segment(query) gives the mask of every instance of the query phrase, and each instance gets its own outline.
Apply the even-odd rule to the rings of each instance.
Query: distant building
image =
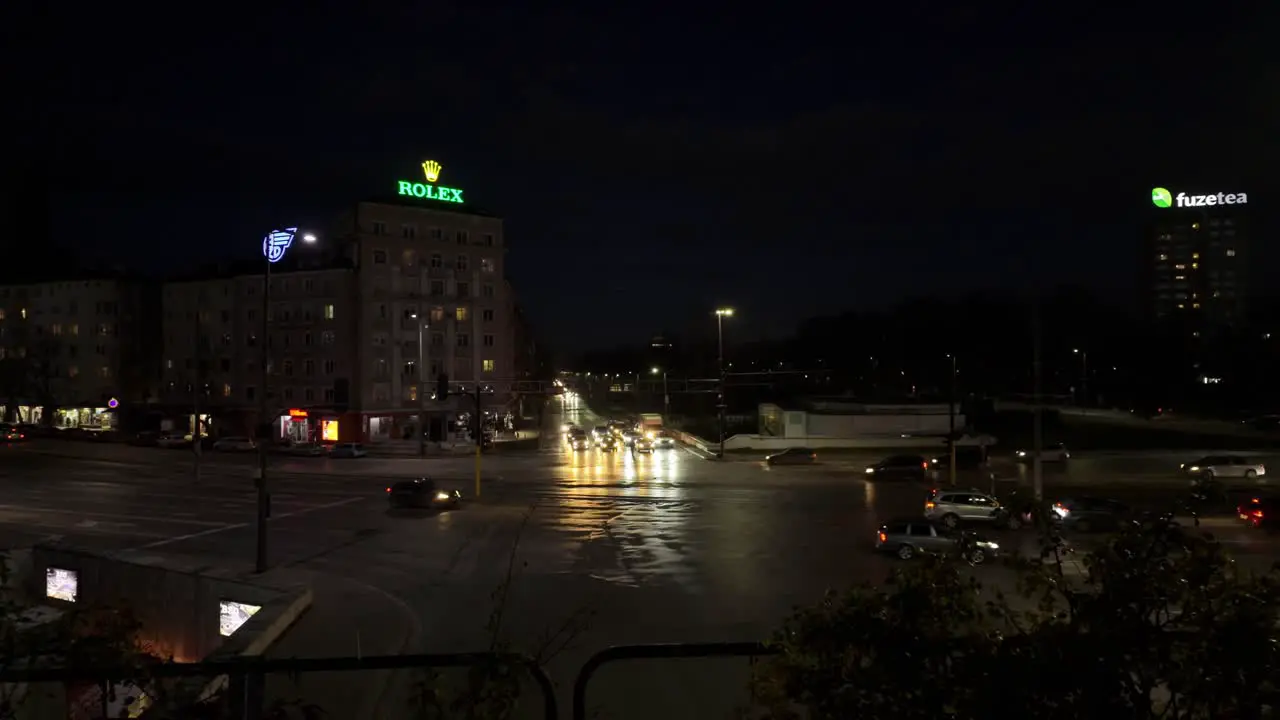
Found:
[[[133,279],[88,278],[0,286],[0,392],[6,420],[70,428],[110,429],[119,425],[119,412],[144,405],[153,395],[160,325],[152,315],[157,307],[150,284]]]
[[[1153,205],[1144,248],[1142,285],[1146,306],[1153,319],[1200,331],[1207,331],[1236,325],[1246,320],[1249,274],[1248,197],[1243,193],[1196,195],[1180,191],[1175,193],[1157,188],[1153,193]]]

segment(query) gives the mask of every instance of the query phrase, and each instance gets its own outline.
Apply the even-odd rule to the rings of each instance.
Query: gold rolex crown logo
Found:
[[[439,177],[440,171],[442,167],[438,162],[431,160],[423,161],[422,165],[427,181],[433,183],[437,182]]]

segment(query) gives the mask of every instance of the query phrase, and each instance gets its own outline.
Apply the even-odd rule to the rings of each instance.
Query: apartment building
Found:
[[[354,439],[358,423],[341,421],[351,407],[346,395],[355,371],[356,326],[358,311],[354,267],[325,264],[308,267],[282,263],[271,275],[269,315],[264,335],[264,272],[251,273],[253,266],[164,285],[162,397],[177,428],[189,431],[197,411],[215,434],[250,434],[258,423],[261,402],[265,391],[272,432],[277,438],[304,441]],[[264,336],[269,356],[265,389],[262,366]]]
[[[6,420],[70,428],[111,429],[119,424],[119,414],[142,406],[152,396],[158,335],[152,314],[156,307],[149,285],[140,281],[112,278],[87,278],[0,286],[0,391]]]
[[[504,402],[515,370],[512,308],[505,279],[505,242],[500,218],[461,210],[443,203],[362,202],[340,222],[339,234],[349,240],[349,251],[356,264],[359,307],[353,398],[363,417],[368,439],[409,436],[417,426],[420,410],[441,409],[428,403],[431,397],[419,398],[419,361],[430,393],[442,375],[452,382],[492,382],[488,403]]]

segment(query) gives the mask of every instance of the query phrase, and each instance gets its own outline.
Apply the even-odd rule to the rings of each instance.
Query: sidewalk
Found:
[[[398,599],[377,588],[354,580],[312,571],[285,567],[273,569],[261,576],[250,576],[245,580],[257,584],[286,587],[300,584],[309,585],[314,593],[312,607],[265,654],[271,659],[390,655],[417,652],[421,644],[421,626],[411,608]],[[381,707],[394,676],[407,671],[361,671],[303,673],[292,677],[280,673],[268,676],[266,690],[268,704],[276,700],[301,700],[321,707],[328,718],[369,718],[398,716],[399,709]]]

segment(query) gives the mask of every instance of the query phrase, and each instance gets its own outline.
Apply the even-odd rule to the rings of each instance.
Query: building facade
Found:
[[[1145,303],[1153,320],[1189,328],[1195,332],[1207,332],[1236,325],[1246,320],[1249,285],[1248,196],[1241,193],[1192,196],[1179,192],[1176,197],[1167,191],[1165,200],[1154,196],[1142,262]],[[1184,205],[1188,199],[1205,200],[1204,204]],[[1232,202],[1219,202],[1218,195]]]
[[[119,413],[145,405],[153,396],[157,363],[158,325],[150,315],[157,308],[148,283],[118,279],[80,279],[0,286],[0,390],[6,420],[65,428],[111,429],[119,425]]]
[[[460,401],[432,399],[442,377],[447,383],[482,384],[488,390],[483,399],[485,406],[504,404],[509,398],[509,380],[514,379],[514,317],[505,276],[505,242],[501,218],[461,211],[441,203],[362,202],[342,220],[336,234],[345,239],[347,250],[357,269],[356,290],[359,300],[355,366],[351,401],[361,415],[367,440],[410,437],[433,416],[440,421],[475,408]]]
[[[345,267],[281,267],[271,274],[269,317],[264,331],[264,273],[242,273],[167,283],[164,288],[162,396],[175,430],[191,431],[197,416],[203,418],[205,432],[224,435],[251,434],[259,422],[264,392],[273,435],[279,439],[307,441],[355,439],[357,422],[341,423],[350,410],[344,396],[355,372],[357,305],[355,268]],[[268,360],[264,386],[263,362],[264,336]]]

